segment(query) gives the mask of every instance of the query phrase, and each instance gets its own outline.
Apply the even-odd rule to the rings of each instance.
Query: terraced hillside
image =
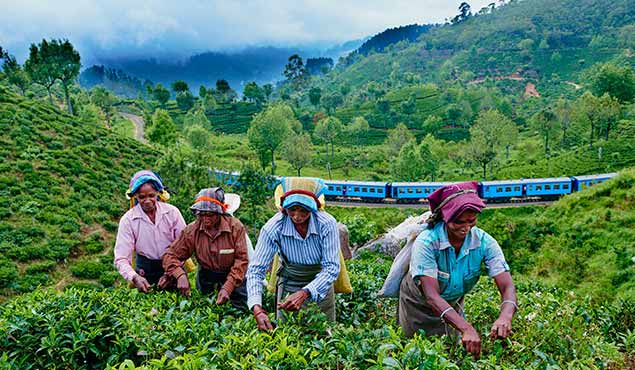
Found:
[[[131,174],[141,168],[147,168],[156,161],[158,153],[147,146],[113,133],[101,122],[81,122],[51,106],[10,93],[5,87],[0,86],[0,156],[2,160],[0,164],[0,291],[3,295],[34,290],[38,285],[61,281],[61,285],[85,279],[98,280],[105,286],[112,285],[116,277],[109,253],[118,219],[127,208],[124,192]]]

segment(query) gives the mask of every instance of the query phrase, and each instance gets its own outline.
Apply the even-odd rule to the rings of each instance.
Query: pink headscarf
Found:
[[[463,182],[445,186],[434,191],[428,198],[430,209],[435,219],[438,219],[439,216],[447,223],[452,221],[462,214],[465,210],[472,210],[480,213],[485,205],[478,195],[478,182]]]

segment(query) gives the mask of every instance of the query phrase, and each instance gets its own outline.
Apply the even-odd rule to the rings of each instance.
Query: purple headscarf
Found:
[[[472,210],[479,213],[486,206],[478,195],[478,182],[463,182],[445,186],[434,191],[428,198],[431,212],[435,215],[440,215],[446,223],[451,222],[467,210]]]

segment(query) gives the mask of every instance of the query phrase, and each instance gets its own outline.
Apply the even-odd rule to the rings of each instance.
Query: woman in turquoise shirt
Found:
[[[432,215],[427,228],[417,238],[413,247],[410,265],[410,275],[403,279],[400,288],[398,319],[405,335],[411,337],[421,328],[427,335],[453,335],[460,334],[462,342],[467,351],[478,357],[480,353],[481,341],[479,334],[465,318],[463,312],[463,298],[476,284],[481,274],[481,266],[484,262],[489,276],[493,278],[501,294],[502,299],[500,315],[491,328],[490,338],[505,338],[511,333],[512,319],[517,307],[515,289],[508,266],[500,247],[494,238],[476,226],[477,217],[485,205],[478,195],[476,182],[466,182],[446,186],[437,190],[428,198]]]

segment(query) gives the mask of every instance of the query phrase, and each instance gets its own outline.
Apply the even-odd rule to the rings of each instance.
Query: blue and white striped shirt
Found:
[[[253,257],[250,261],[246,275],[248,298],[248,305],[250,309],[256,304],[262,305],[262,281],[275,253],[281,248],[284,255],[290,263],[301,264],[321,264],[322,269],[310,283],[304,287],[310,291],[312,300],[318,301],[323,299],[338,276],[340,271],[339,254],[340,242],[336,219],[324,211],[311,212],[306,239],[302,238],[296,230],[290,217],[280,212],[275,215],[262,227]]]

